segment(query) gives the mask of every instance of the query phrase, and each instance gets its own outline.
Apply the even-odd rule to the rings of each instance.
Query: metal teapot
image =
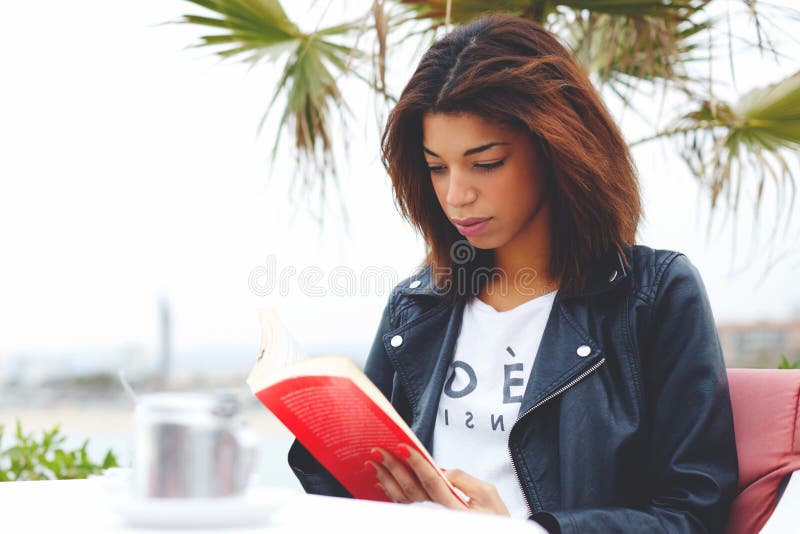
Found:
[[[257,441],[256,435],[251,429],[244,427],[239,416],[241,405],[233,394],[175,393],[155,393],[139,396],[134,415],[134,450],[133,461],[134,495],[145,498],[202,498],[241,495],[247,487],[255,464]]]

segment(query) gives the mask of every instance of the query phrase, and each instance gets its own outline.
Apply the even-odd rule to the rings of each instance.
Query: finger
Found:
[[[468,506],[470,510],[508,516],[509,512],[497,489],[494,485],[476,478],[458,469],[446,471],[445,475],[454,486],[466,494],[470,498]]]
[[[436,468],[429,463],[419,452],[411,447],[399,445],[408,452],[408,457],[404,459],[406,463],[411,469],[422,487],[430,499],[449,508],[462,509],[465,507],[462,503],[452,492],[446,483],[438,474]]]
[[[495,486],[482,480],[478,479],[459,469],[451,469],[444,474],[450,482],[457,488],[467,494],[471,499],[486,502],[491,499],[500,496]]]
[[[375,451],[378,451],[383,457],[382,466],[386,468],[400,487],[407,498],[412,502],[421,502],[431,500],[429,496],[416,477],[410,470],[391,453],[381,448],[376,448]]]
[[[410,499],[405,494],[400,486],[389,471],[379,463],[371,461],[367,461],[366,463],[372,466],[376,472],[376,477],[380,486],[386,495],[391,501],[399,503],[411,503]]]

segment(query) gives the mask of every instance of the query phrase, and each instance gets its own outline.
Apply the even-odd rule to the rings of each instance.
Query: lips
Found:
[[[472,226],[476,224],[480,223],[489,219],[488,217],[470,217],[472,218],[460,219],[453,219],[453,221],[457,226],[466,227]]]
[[[485,218],[453,219],[457,230],[464,236],[475,236],[482,232],[492,217]]]

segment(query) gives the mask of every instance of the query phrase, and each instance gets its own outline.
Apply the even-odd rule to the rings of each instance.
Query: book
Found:
[[[380,447],[396,455],[400,454],[400,443],[416,450],[435,470],[456,498],[466,504],[461,495],[442,473],[425,447],[383,394],[365,374],[348,357],[333,355],[307,357],[288,333],[272,309],[260,309],[259,313],[262,329],[262,344],[259,357],[246,381],[254,395],[343,486],[354,498],[378,501],[390,501],[376,485],[376,475],[363,466],[373,448]]]

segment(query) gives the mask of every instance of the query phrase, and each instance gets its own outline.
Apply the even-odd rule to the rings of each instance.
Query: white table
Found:
[[[794,533],[800,531],[800,471],[796,471],[790,477],[789,481],[777,506],[767,522],[762,529],[760,534],[775,534]]]
[[[531,521],[467,512],[452,511],[427,503],[423,505],[405,505],[310,495],[289,490],[264,487],[256,487],[250,494],[250,498],[262,501],[269,510],[267,520],[261,524],[238,528],[192,529],[203,533],[234,532],[239,534],[264,533],[318,533],[346,531],[350,533],[388,533],[418,534],[437,531],[446,532],[502,532],[506,534],[544,534],[545,530]],[[0,532],[16,533],[78,532],[88,534],[105,534],[143,532],[150,534],[182,532],[186,534],[187,529],[139,529],[126,523],[111,505],[107,489],[96,479],[68,481],[7,482],[0,483]]]

